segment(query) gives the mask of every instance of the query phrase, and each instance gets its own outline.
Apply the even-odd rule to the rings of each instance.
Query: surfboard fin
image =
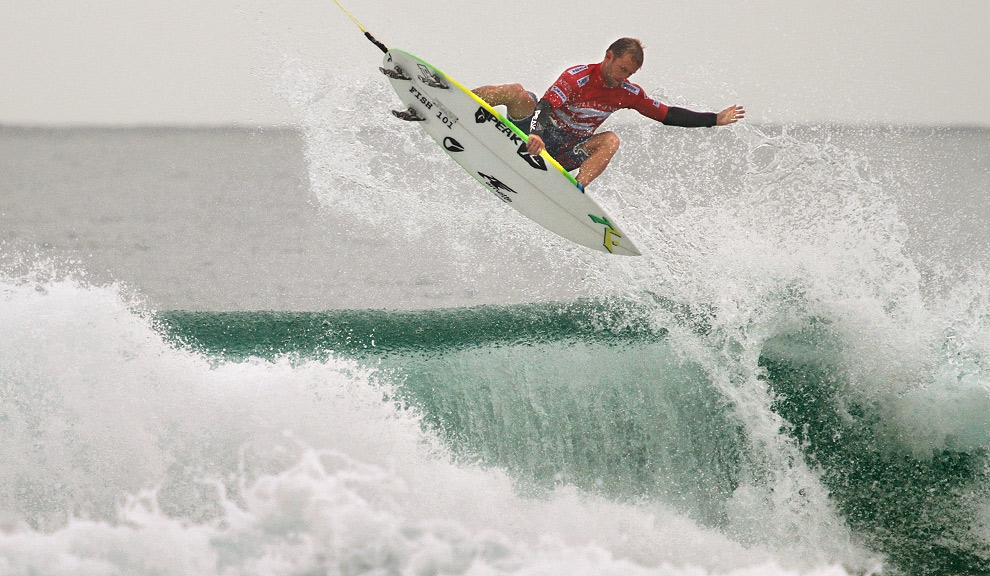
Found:
[[[415,121],[417,122],[426,120],[426,118],[420,115],[414,108],[411,107],[404,111],[400,110],[394,110],[391,112],[395,117],[405,121]]]
[[[389,68],[380,67],[379,70],[386,76],[393,79],[410,81],[412,79],[404,73],[401,68],[397,67],[391,69]]]
[[[422,82],[428,86],[435,88],[447,90],[450,87],[436,76],[437,75],[431,73],[430,75],[419,76],[419,78]]]

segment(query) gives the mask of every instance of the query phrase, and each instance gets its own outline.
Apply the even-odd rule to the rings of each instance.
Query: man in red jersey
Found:
[[[509,120],[529,136],[528,153],[536,155],[545,149],[568,171],[581,167],[576,178],[582,189],[602,173],[619,148],[619,137],[611,131],[596,134],[595,130],[616,110],[628,108],[667,125],[687,127],[704,127],[728,125],[744,118],[745,112],[742,106],[733,105],[717,113],[702,113],[666,105],[649,97],[641,87],[628,81],[629,77],[641,68],[643,61],[643,47],[637,39],[621,38],[610,45],[602,62],[574,67],[565,71],[538,102],[536,96],[518,84],[484,86],[473,90],[476,95],[492,106],[506,105]]]

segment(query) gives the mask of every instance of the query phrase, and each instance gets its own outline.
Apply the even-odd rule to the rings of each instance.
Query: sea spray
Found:
[[[312,192],[322,208],[348,220],[354,235],[364,242],[377,242],[376,235],[401,244],[412,242],[422,246],[437,274],[445,279],[444,284],[471,291],[478,278],[495,277],[519,291],[516,301],[546,300],[580,288],[582,248],[568,242],[527,219],[519,217],[448,158],[416,124],[399,121],[387,112],[400,104],[383,76],[359,74],[364,83],[334,77],[330,72],[314,74],[302,60],[290,60],[283,69],[283,90],[304,116],[302,124]],[[574,277],[574,286],[566,285]]]
[[[703,383],[714,386],[742,434],[746,447],[733,476],[734,496],[719,505],[724,526],[737,537],[768,545],[821,550],[822,558],[856,556],[856,540],[833,505],[813,463],[806,463],[795,440],[786,434],[787,424],[772,408],[772,394],[759,361],[764,342],[782,329],[778,319],[795,315],[799,324],[810,317],[803,309],[792,315],[791,307],[815,307],[819,297],[831,301],[829,291],[845,292],[849,277],[858,280],[866,298],[904,298],[902,287],[917,280],[909,261],[901,255],[898,221],[876,186],[865,177],[855,158],[834,147],[812,145],[783,133],[774,136],[752,127],[731,131],[679,131],[625,127],[623,151],[592,191],[646,245],[644,257],[622,261],[578,251],[555,251],[557,265],[583,270],[582,290],[595,295],[637,300],[653,295],[691,307],[713,309],[710,331],[701,335],[682,329],[666,308],[658,307],[653,322],[672,331],[675,352],[701,368]],[[463,204],[437,205],[427,218],[466,223],[475,211]],[[502,222],[483,222],[490,236],[512,240],[498,232]],[[414,161],[406,164],[406,174],[422,174],[422,164]],[[420,191],[390,189],[388,193],[416,197]],[[332,147],[313,151],[317,158],[334,156]],[[417,378],[405,373],[407,389],[419,386]],[[480,263],[489,259],[471,253],[459,255]],[[417,146],[420,154],[429,155],[428,141]],[[535,381],[521,375],[518,379],[533,387]],[[552,241],[541,251],[546,253],[557,248]]]

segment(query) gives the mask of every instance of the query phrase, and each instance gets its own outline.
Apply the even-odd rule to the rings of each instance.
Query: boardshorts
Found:
[[[593,136],[578,137],[564,131],[551,122],[541,136],[546,146],[546,150],[563,168],[569,172],[579,168],[588,157],[583,147],[584,143]],[[531,115],[526,118],[518,120],[507,116],[507,119],[524,133],[529,135],[531,123],[533,116]],[[528,92],[535,104],[539,100],[533,92]]]

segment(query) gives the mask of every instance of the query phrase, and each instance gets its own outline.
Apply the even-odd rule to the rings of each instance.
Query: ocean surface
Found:
[[[624,143],[611,168],[588,189],[645,252],[641,258],[612,257],[561,241],[500,203],[443,155],[415,126],[390,120],[388,87],[357,86],[334,94],[309,90],[306,121],[296,129],[0,127],[0,574],[657,575],[990,574],[990,128],[751,125],[715,130],[666,129],[625,115],[612,124]]]

